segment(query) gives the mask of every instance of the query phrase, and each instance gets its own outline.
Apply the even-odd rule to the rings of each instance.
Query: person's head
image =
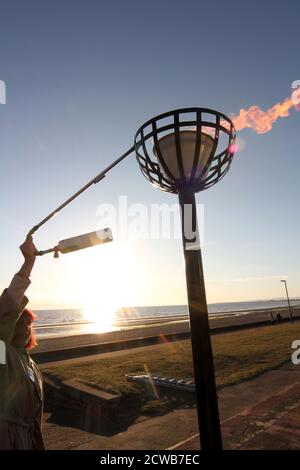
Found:
[[[33,323],[37,316],[30,310],[25,308],[16,324],[14,335],[12,342],[13,347],[25,348],[29,350],[33,349],[37,344]]]

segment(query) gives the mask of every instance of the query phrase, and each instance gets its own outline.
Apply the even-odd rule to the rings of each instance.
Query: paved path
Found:
[[[300,367],[288,363],[281,367],[265,373],[258,377],[240,384],[224,388],[219,394],[220,402],[220,411],[222,422],[222,431],[225,449],[249,449],[258,450],[284,449],[289,450],[300,449],[300,431]],[[195,435],[170,447],[177,450],[190,450],[199,448],[199,434]]]
[[[220,413],[227,448],[238,448],[239,442],[244,440],[243,445],[249,448],[272,448],[272,441],[278,445],[278,440],[286,440],[284,448],[293,448],[296,444],[295,438],[285,439],[287,429],[292,425],[292,417],[294,416],[293,427],[299,431],[300,423],[299,419],[300,410],[298,389],[293,388],[300,384],[300,366],[294,366],[287,364],[277,369],[267,372],[255,378],[233,386],[226,387],[219,392]],[[48,449],[95,449],[100,450],[129,449],[156,450],[176,447],[183,449],[198,449],[199,441],[195,407],[173,411],[163,416],[150,419],[144,417],[140,418],[123,432],[113,436],[99,435],[87,432],[74,426],[63,426],[53,420],[50,413],[45,413],[44,420],[44,429],[46,445]],[[255,411],[255,422],[264,421],[264,426],[253,436],[253,440],[244,438],[239,435],[241,417],[238,415],[244,412],[242,429],[246,430],[251,428],[252,415]],[[269,415],[262,416],[274,407],[274,397],[277,393],[282,397],[275,411],[276,416],[268,419]],[[274,419],[278,424],[277,429],[273,428],[270,434],[270,426]],[[237,437],[230,440],[227,436],[233,434]],[[286,403],[293,408],[284,408]],[[292,403],[294,395],[296,403]],[[262,434],[262,430],[267,434]],[[266,400],[270,400],[262,404]]]

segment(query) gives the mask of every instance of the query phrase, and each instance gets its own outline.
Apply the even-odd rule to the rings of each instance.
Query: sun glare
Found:
[[[85,319],[89,322],[93,322],[92,328],[94,332],[99,332],[112,331],[114,328],[114,315],[118,308],[129,304],[134,283],[132,279],[136,276],[133,260],[130,254],[130,246],[114,242],[113,243],[96,247],[88,250],[77,253],[76,266],[80,280],[78,284],[75,288],[77,301],[84,312]]]

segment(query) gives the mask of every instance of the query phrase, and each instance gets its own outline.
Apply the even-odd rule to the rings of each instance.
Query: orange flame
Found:
[[[259,134],[266,133],[272,129],[273,124],[280,118],[287,117],[291,109],[299,110],[299,106],[296,105],[292,97],[288,97],[282,102],[276,104],[266,111],[261,110],[258,106],[252,106],[246,110],[241,108],[239,115],[231,117],[237,131],[242,130],[246,128],[251,128]]]

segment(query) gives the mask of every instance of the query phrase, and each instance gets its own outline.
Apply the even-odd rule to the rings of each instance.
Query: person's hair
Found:
[[[30,350],[36,347],[37,346],[37,342],[34,328],[35,327],[31,326],[31,334],[29,339],[25,347],[26,347],[26,349]],[[37,317],[36,316],[34,312],[26,308],[23,310],[23,314],[25,314],[28,318],[30,322],[30,325],[33,325],[32,324]]]

